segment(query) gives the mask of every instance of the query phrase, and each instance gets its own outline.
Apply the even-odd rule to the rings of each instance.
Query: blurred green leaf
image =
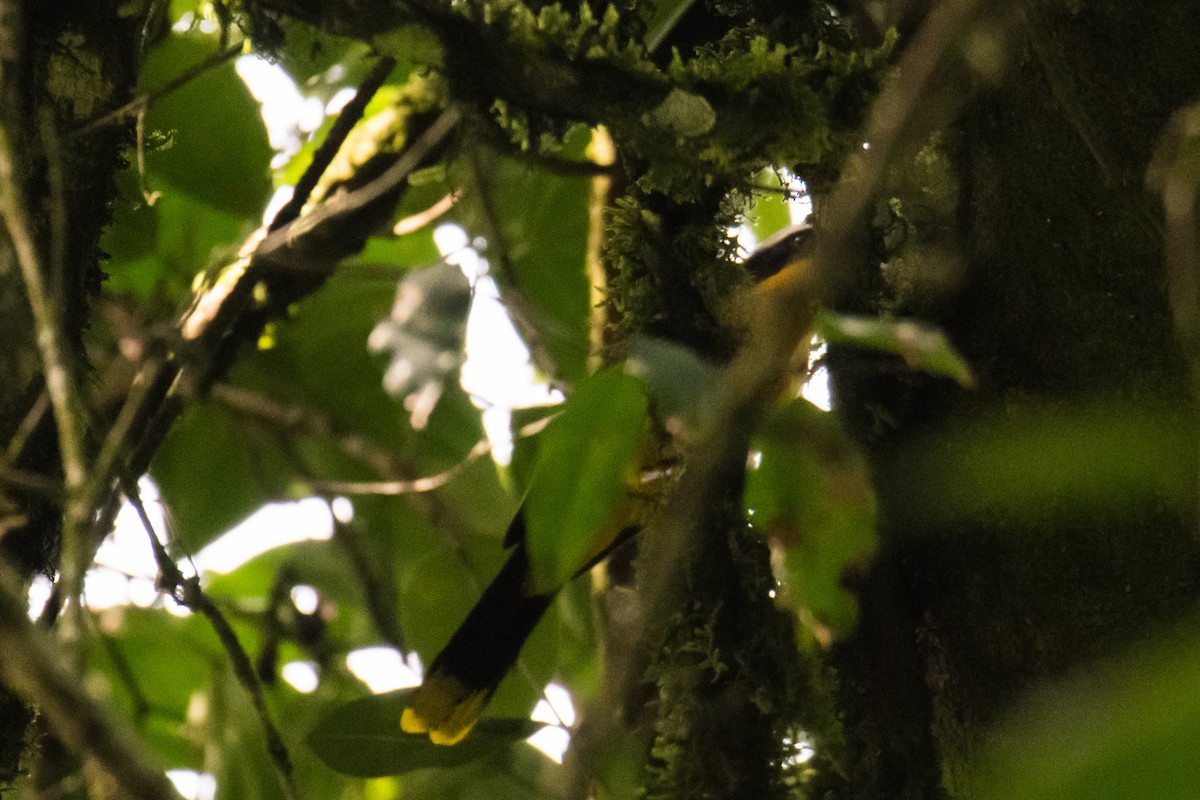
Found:
[[[217,784],[216,800],[284,800],[282,788],[265,745],[261,726],[245,691],[225,662],[213,671],[207,692],[201,693],[198,704],[204,711],[198,715],[196,737],[203,750],[198,766],[214,776]]]
[[[422,770],[404,776],[402,797],[406,800],[543,800],[548,796],[545,786],[561,785],[562,777],[553,773],[563,769],[548,761],[544,755],[532,747],[509,747],[496,750],[486,757],[454,769]]]
[[[541,453],[525,505],[528,549],[534,585],[538,591],[554,591],[572,577],[589,559],[603,549],[626,523],[623,513],[648,428],[648,403],[642,382],[617,368],[608,368],[584,381],[566,403],[562,414],[553,421],[542,436]]]
[[[1192,423],[1176,412],[1143,404],[1110,404],[1046,407],[1012,405],[1005,413],[983,419],[967,427],[950,428],[912,447],[903,458],[902,486],[928,519],[946,522],[999,512],[1019,518],[1042,518],[1051,513],[1076,513],[1082,510],[1133,508],[1149,499],[1184,508],[1192,491],[1193,439],[1179,432],[1191,430]]]
[[[370,48],[362,42],[338,36],[289,16],[281,19],[288,45],[279,52],[279,63],[306,94],[314,92],[326,100],[343,86],[355,86],[373,65]]]
[[[865,569],[876,548],[876,503],[865,461],[841,428],[835,416],[822,412],[801,398],[772,415],[751,446],[762,455],[758,467],[748,472],[744,499],[755,526],[769,535],[773,549],[782,551],[781,601],[799,611],[806,611],[836,638],[849,634],[857,621],[857,600],[844,583],[848,570]]]
[[[412,690],[402,690],[362,698],[334,711],[323,718],[308,736],[308,743],[315,753],[332,768],[345,774],[360,777],[375,777],[400,774],[427,767],[447,768],[466,764],[527,738],[542,725],[527,719],[486,719],[481,721],[464,741],[453,747],[432,744],[426,735],[405,733],[400,730],[399,719]]]
[[[149,207],[142,198],[131,169],[122,173],[122,196],[116,204],[114,224],[106,231],[101,247],[113,257],[106,267],[109,278],[104,288],[111,293],[132,295],[144,301],[175,300],[189,291],[196,274],[234,254],[253,226],[243,218],[232,215],[181,192],[168,192]]]
[[[1137,653],[1059,686],[1037,692],[990,739],[969,779],[970,796],[982,800],[1108,800],[1112,798],[1137,798],[1147,800],[1191,800],[1200,785],[1200,762],[1195,749],[1200,737],[1200,684],[1196,677],[1196,666],[1200,661],[1200,635],[1193,625],[1166,640],[1139,649]]]
[[[401,623],[412,647],[429,661],[445,644],[469,611],[481,592],[483,582],[469,572],[459,556],[446,547],[431,547],[424,556],[406,565],[401,579],[400,594]],[[485,550],[482,555],[494,563],[483,562],[498,570],[504,554],[497,539],[490,554]]]
[[[204,72],[179,89],[151,104],[146,117],[146,130],[166,138],[160,147],[151,139],[146,158],[151,190],[157,177],[193,197],[243,217],[258,219],[270,195],[269,164],[272,152],[258,106],[238,76],[232,64],[227,62]],[[148,53],[142,72],[142,89],[152,93],[215,54],[215,41],[210,37],[180,34],[169,36]]]
[[[410,432],[404,407],[387,396],[382,387],[383,366],[367,350],[367,340],[372,327],[387,316],[395,294],[395,279],[388,275],[380,279],[362,279],[351,270],[337,273],[321,290],[299,303],[287,319],[278,323],[272,348],[250,354],[238,364],[233,377],[238,383],[317,411],[336,422],[342,429],[356,432],[382,448],[401,448],[408,440]]]
[[[717,369],[686,347],[666,340],[647,337],[635,337],[631,343],[626,369],[630,374],[644,381],[653,405],[656,419],[675,435],[681,431],[696,431],[704,425],[711,412]]]
[[[225,655],[205,619],[197,616],[178,618],[165,613],[159,609],[123,608],[107,612],[105,623],[107,629],[102,646],[88,649],[94,667],[103,670],[109,677],[109,693],[132,711],[145,702],[142,711],[151,717],[173,721],[177,725],[183,723],[192,693],[205,685],[211,671],[212,662],[221,660]],[[171,669],[163,669],[163,642],[170,642],[173,655]]]
[[[280,451],[261,437],[247,436],[246,429],[221,410],[210,404],[192,404],[182,418],[176,423],[152,462],[150,472],[156,482],[173,521],[174,545],[189,553],[195,552],[269,501],[284,496],[293,475]]]
[[[823,312],[818,317],[815,330],[827,343],[835,345],[850,345],[899,355],[909,367],[935,376],[950,378],[966,388],[974,385],[974,378],[969,366],[941,331],[912,320],[893,320],[837,314]]]
[[[374,37],[372,43],[377,51],[381,54],[390,56],[401,62],[417,63],[439,68],[442,67],[444,54],[442,46],[436,35],[427,27],[415,24],[408,24],[392,29]]]
[[[693,3],[695,0],[663,0],[652,5],[653,12],[647,22],[644,42],[647,50],[652,52],[659,47]]]

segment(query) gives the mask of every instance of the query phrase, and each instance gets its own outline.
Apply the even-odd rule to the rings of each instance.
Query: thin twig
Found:
[[[201,591],[198,576],[184,580],[180,597],[183,604],[194,611],[203,615],[210,623],[230,658],[234,674],[247,692],[264,733],[267,749],[287,800],[296,800],[300,797],[296,786],[289,752],[266,707],[261,685],[252,663],[232,628],[218,607]]]
[[[203,592],[198,576],[185,577],[155,532],[135,484],[130,480],[122,480],[122,487],[148,535],[159,572],[158,588],[189,609],[204,616],[209,622],[230,659],[235,676],[248,694],[264,735],[268,752],[287,800],[295,800],[299,797],[295,783],[289,752],[266,707],[261,683],[250,659],[231,626],[215,603]]]
[[[410,234],[427,226],[451,210],[458,201],[461,195],[460,191],[456,189],[448,193],[432,205],[426,209],[401,219],[393,225],[392,233],[397,236],[402,236]]]
[[[41,423],[44,415],[50,410],[49,397],[45,390],[42,390],[22,420],[9,442],[4,455],[10,463],[18,463],[23,455],[25,447],[33,433]]]
[[[492,443],[485,439],[477,442],[461,460],[443,472],[417,479],[382,481],[338,481],[312,480],[311,485],[315,490],[325,494],[394,496],[430,492],[446,485],[476,460],[492,451]],[[524,426],[515,434],[516,438],[524,438],[541,432],[558,414],[554,414]]]
[[[155,102],[172,93],[208,71],[229,61],[244,51],[244,41],[238,43],[214,54],[190,67],[159,89],[153,92],[141,94],[122,106],[82,125],[66,137],[67,142],[106,126],[118,123],[128,118],[135,117]]]
[[[612,304],[605,301],[610,288],[611,278],[603,253],[608,227],[607,212],[613,188],[612,174],[594,176],[590,181],[587,218],[587,236],[585,254],[585,268],[589,290],[588,302],[590,310],[588,322],[589,336],[589,370],[595,370],[602,366],[604,355],[608,350],[608,335],[617,329],[616,311]],[[593,131],[591,144],[589,148],[596,163],[610,167],[616,162],[616,150],[613,140],[606,129],[598,128]]]
[[[42,148],[46,158],[46,166],[50,214],[49,263],[51,280],[50,295],[55,306],[61,309],[65,304],[64,285],[66,262],[67,223],[66,216],[65,183],[60,138],[56,129],[54,114],[48,105],[41,109],[38,127]]]
[[[359,87],[355,95],[342,109],[337,119],[322,142],[313,155],[312,160],[296,184],[291,198],[280,210],[267,228],[272,232],[297,219],[318,183],[353,128],[361,119],[366,107],[396,65],[392,57],[383,57],[375,65]]]
[[[127,398],[114,422],[107,433],[94,463],[89,479],[81,490],[81,504],[90,510],[104,505],[106,513],[114,504],[118,494],[112,491],[124,466],[130,439],[137,426],[137,416],[141,408],[141,401],[151,393],[157,381],[163,378],[167,363],[162,358],[154,358],[147,361],[143,369],[135,378]],[[91,561],[104,536],[111,526],[112,514],[104,513],[87,531],[100,534],[88,537],[85,564]]]
[[[149,206],[153,206],[157,201],[161,193],[156,191],[150,191],[146,179],[147,168],[146,163],[145,128],[145,122],[146,116],[145,109],[140,109],[136,115],[135,135],[136,147],[136,161],[139,190],[142,196],[142,200]]]
[[[283,431],[331,440],[348,456],[369,466],[379,474],[388,475],[394,468],[395,458],[393,453],[361,435],[343,430],[336,421],[314,408],[284,403],[264,394],[225,383],[213,385],[210,394],[213,399],[234,413]]]
[[[64,656],[43,632],[38,630],[28,618],[27,605],[20,583],[9,564],[0,562],[0,680],[37,706],[62,741],[97,764],[116,782],[124,796],[144,800],[183,800],[162,771],[152,765],[148,749],[123,722],[110,716],[102,706],[89,697],[77,675],[64,668]]]

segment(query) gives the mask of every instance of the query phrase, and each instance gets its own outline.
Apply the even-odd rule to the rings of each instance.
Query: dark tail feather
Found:
[[[402,720],[402,728],[409,733],[427,733],[435,744],[454,744],[466,736],[503,678],[515,663],[523,645],[553,601],[554,594],[529,595],[529,564],[523,537],[519,537],[505,564],[445,647],[427,669],[423,685],[416,690]],[[519,513],[514,526],[524,523]]]

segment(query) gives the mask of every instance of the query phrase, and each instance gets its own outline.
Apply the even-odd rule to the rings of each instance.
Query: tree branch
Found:
[[[67,141],[86,135],[104,127],[117,124],[140,115],[155,102],[181,88],[210,70],[223,64],[245,52],[245,41],[240,41],[185,70],[161,88],[153,92],[140,94],[123,106],[86,123],[67,135]]]
[[[120,786],[125,796],[147,800],[183,800],[163,772],[152,764],[146,748],[123,723],[111,717],[86,694],[78,677],[63,667],[64,658],[45,634],[35,628],[27,614],[27,606],[20,582],[7,563],[0,563],[0,678],[41,710],[55,732],[68,746],[95,762]]]
[[[124,490],[148,535],[159,572],[157,585],[183,606],[204,616],[209,622],[230,659],[234,675],[247,693],[264,734],[268,753],[281,785],[286,800],[298,800],[291,759],[287,747],[266,706],[261,682],[251,660],[225,616],[211,599],[202,590],[198,576],[185,578],[178,566],[170,557],[155,531],[135,486],[131,481],[124,483]]]

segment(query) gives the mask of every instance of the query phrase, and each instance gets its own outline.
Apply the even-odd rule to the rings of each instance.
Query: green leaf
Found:
[[[273,348],[247,355],[237,366],[234,379],[277,398],[320,410],[341,428],[367,437],[373,444],[386,448],[403,446],[408,436],[407,414],[402,406],[387,396],[382,387],[383,364],[367,350],[368,335],[378,321],[387,317],[395,295],[395,276],[365,279],[350,269],[337,273],[321,290],[299,302],[287,319],[278,323]]]
[[[584,564],[606,546],[625,524],[624,511],[648,426],[648,403],[642,382],[615,367],[601,371],[583,383],[565,404],[563,414],[552,422],[543,435],[541,453],[526,502],[527,543],[535,587],[540,591],[553,591],[572,577]]]
[[[1200,686],[1196,679],[1196,664],[1200,662],[1200,639],[1194,625],[1167,640],[1139,649],[1137,654],[1070,682],[1035,694],[998,731],[976,761],[976,768],[967,780],[973,791],[954,794],[986,800],[1100,800],[1104,798],[1153,798],[1157,800],[1191,800],[1200,784],[1200,762],[1195,749],[1200,736]]]
[[[225,655],[206,620],[196,614],[182,619],[165,613],[160,609],[127,608],[110,612],[103,647],[89,648],[92,667],[116,678],[105,695],[121,707],[136,711],[136,702],[142,702],[156,714],[180,724],[184,722],[191,695],[209,679],[212,663],[220,661]],[[173,658],[171,669],[163,669],[164,643],[168,643]],[[130,674],[137,676],[136,689],[124,679]]]
[[[656,418],[674,434],[701,429],[712,410],[716,373],[715,367],[686,347],[670,341],[648,337],[637,337],[631,343],[626,369],[630,374],[643,380],[652,399]]]
[[[453,770],[424,770],[403,777],[402,800],[542,800],[554,794],[545,787],[563,785],[562,767],[550,763],[542,753],[532,747],[502,749],[491,756]],[[390,797],[395,795],[387,794],[380,797]]]
[[[215,266],[223,256],[232,258],[241,242],[253,228],[248,222],[181,192],[168,192],[150,206],[141,198],[134,167],[122,173],[122,198],[117,202],[114,223],[106,232],[100,247],[113,256],[107,268],[109,275],[105,288],[110,292],[130,295],[149,301],[179,297],[187,294],[197,273],[209,266]]]
[[[281,23],[286,35],[287,46],[278,53],[279,63],[306,94],[314,93],[326,100],[343,86],[357,86],[373,63],[369,46],[355,40],[334,35],[317,27],[290,17],[283,17]]]
[[[829,344],[843,344],[878,350],[900,356],[909,367],[936,376],[950,378],[966,388],[974,386],[974,377],[967,363],[941,331],[912,320],[891,320],[836,314],[826,312],[819,315],[816,325],[816,332]]]
[[[320,720],[308,737],[308,744],[323,761],[338,772],[358,777],[378,777],[398,774],[429,767],[448,768],[470,763],[527,738],[542,726],[528,719],[484,719],[464,741],[453,747],[432,744],[426,735],[404,733],[399,726],[400,717],[412,690],[402,690],[356,700],[332,712]]]
[[[744,499],[755,526],[769,535],[773,550],[782,551],[781,602],[803,613],[800,621],[819,624],[813,631],[820,641],[847,635],[857,622],[857,600],[843,585],[847,571],[864,567],[874,552],[876,504],[865,462],[833,417],[799,398],[771,417],[752,445],[761,455],[759,466],[748,473]]]
[[[150,106],[146,116],[146,129],[150,137],[146,160],[151,190],[160,189],[158,178],[197,199],[242,216],[258,219],[270,194],[269,164],[273,153],[257,105],[229,62],[208,70]],[[149,53],[142,72],[142,90],[153,92],[214,55],[213,38],[188,35],[171,35]]]
[[[159,487],[174,523],[175,543],[189,553],[195,552],[269,501],[284,495],[292,472],[275,446],[259,437],[247,436],[247,430],[219,409],[209,404],[194,404],[174,426],[152,463],[150,472]]]

